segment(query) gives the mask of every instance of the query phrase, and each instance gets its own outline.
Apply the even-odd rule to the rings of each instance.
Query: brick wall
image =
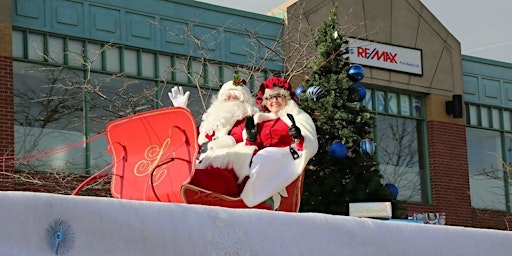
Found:
[[[430,172],[430,177],[432,197],[432,205],[408,204],[408,212],[415,212],[419,213],[428,212],[446,212],[446,225],[488,228],[508,230],[507,224],[505,220],[507,214],[502,212],[480,211],[472,208],[471,204],[467,157],[466,134],[464,124],[455,124],[437,121],[428,121],[427,125]]]
[[[12,25],[10,20],[4,20],[4,15],[1,15],[0,24],[0,157],[4,157],[0,159],[2,171],[12,171],[14,167],[10,164],[5,164],[5,156],[13,155],[14,147],[14,110],[13,87],[13,71],[12,48]],[[9,5],[3,7],[9,7]],[[11,17],[8,14],[7,17]]]

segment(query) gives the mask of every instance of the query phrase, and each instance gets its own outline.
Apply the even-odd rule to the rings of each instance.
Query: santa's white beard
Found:
[[[241,102],[224,102],[219,100],[219,101],[213,103],[203,115],[201,124],[199,128],[200,135],[199,138],[199,142],[201,143],[205,140],[204,136],[208,134],[212,134],[213,131],[215,131],[215,137],[219,137],[227,134],[232,128],[235,122],[249,115],[254,115],[257,111],[254,106]]]

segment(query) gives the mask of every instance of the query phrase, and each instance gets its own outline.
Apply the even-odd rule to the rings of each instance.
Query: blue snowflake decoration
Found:
[[[75,235],[72,226],[65,221],[60,219],[55,219],[46,229],[46,237],[47,243],[51,250],[55,255],[64,255],[71,251],[74,245],[75,239]]]

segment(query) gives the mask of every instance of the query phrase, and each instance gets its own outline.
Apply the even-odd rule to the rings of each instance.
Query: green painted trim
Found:
[[[505,62],[482,58],[473,56],[463,55],[461,60],[464,61],[477,62],[477,63],[503,67],[510,68],[512,69],[512,63]]]
[[[142,72],[143,74],[142,68],[143,70],[142,63],[142,52],[141,50],[137,50],[136,52],[137,60],[136,59],[137,63],[137,76],[142,77]]]
[[[203,77],[204,82],[203,83],[205,87],[209,87],[209,86],[211,87],[209,83],[210,82],[209,79],[209,68],[207,63],[203,63],[202,67],[203,69],[204,79]]]
[[[64,65],[69,65],[69,39],[70,38],[66,37],[64,39],[64,55],[63,59]]]
[[[125,73],[126,72],[125,61],[125,54],[124,52],[125,48],[126,47],[123,46],[119,47],[120,53],[120,71],[121,73]]]
[[[421,98],[421,105],[422,103],[421,111],[421,115],[423,119],[421,123],[422,128],[421,141],[423,154],[419,157],[423,157],[425,162],[424,163],[425,168],[424,179],[425,177],[424,184],[426,190],[424,196],[427,204],[431,205],[433,203],[432,196],[431,178],[430,171],[430,163],[428,145],[428,140],[427,123],[425,119],[426,113],[426,109],[424,108],[425,104],[425,98]]]
[[[103,71],[107,71],[107,51],[102,49],[106,49],[106,44],[100,44],[102,48],[101,57],[101,70]]]
[[[173,82],[177,80],[176,67],[177,63],[176,58],[178,56],[173,55],[172,57],[171,55],[171,79]]]
[[[49,47],[49,36],[48,34],[44,34],[42,35],[44,39],[43,46],[44,50],[43,48],[44,55],[43,58],[44,62],[50,62]]]
[[[89,114],[89,106],[90,108],[89,100],[90,102],[89,93],[85,91],[83,93],[83,104],[84,109],[83,113],[84,117],[84,137],[86,141],[85,146],[85,167],[86,175],[91,175],[91,147],[90,142],[88,142],[90,135]],[[83,85],[87,85],[88,82],[90,78],[90,72],[84,72],[84,82],[87,83]]]

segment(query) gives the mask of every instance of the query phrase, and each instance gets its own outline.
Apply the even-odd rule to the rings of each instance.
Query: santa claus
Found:
[[[212,103],[207,110],[202,116],[202,120],[199,129],[198,143],[201,145],[209,141],[208,148],[210,150],[233,146],[237,143],[243,141],[242,133],[245,123],[245,117],[253,115],[260,111],[256,105],[249,89],[246,85],[246,81],[235,74],[234,80],[226,82],[212,99]],[[187,107],[189,92],[183,93],[182,87],[174,87],[168,95],[174,106]]]
[[[196,186],[215,192],[231,196],[238,196],[240,192],[239,187],[237,183],[241,182],[234,171],[242,168],[241,166],[248,166],[253,152],[255,148],[245,148],[234,150],[231,149],[238,143],[243,142],[243,131],[245,127],[245,117],[254,115],[259,111],[249,89],[246,85],[246,81],[235,75],[233,80],[223,84],[217,95],[212,99],[212,103],[202,117],[202,121],[199,127],[199,132],[198,143],[201,145],[207,145],[207,149],[205,153],[201,154],[197,163],[195,173],[190,183]],[[174,87],[169,94],[169,96],[174,106],[186,107],[188,99],[188,92],[184,94],[180,87]],[[234,154],[240,155],[245,154],[249,157],[242,157],[243,161],[230,161],[231,157],[224,156]]]

